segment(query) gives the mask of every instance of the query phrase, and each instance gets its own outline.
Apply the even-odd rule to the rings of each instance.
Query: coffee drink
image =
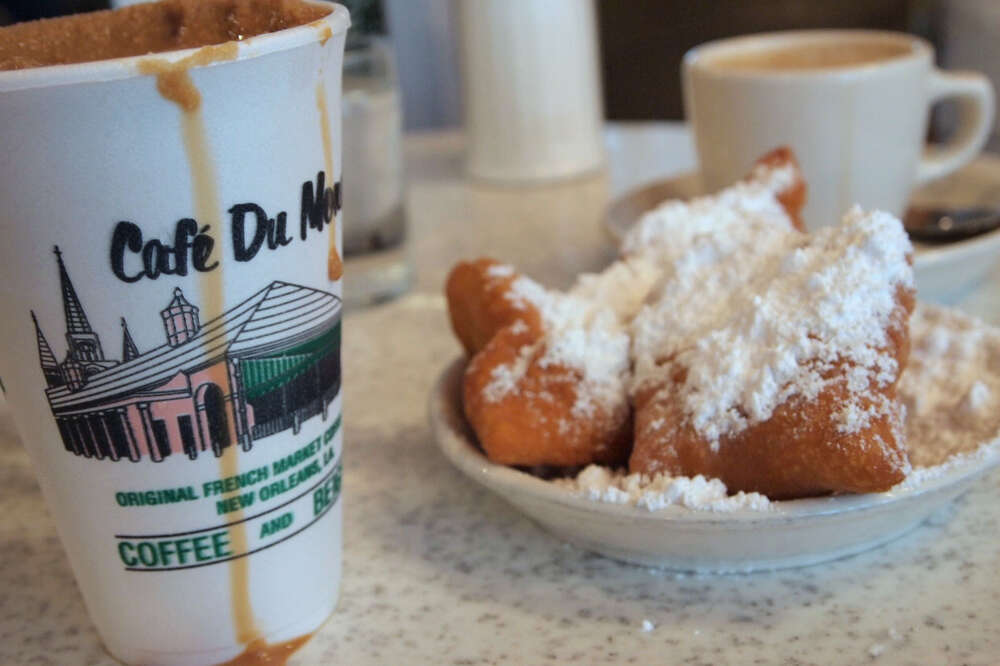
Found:
[[[716,55],[705,61],[706,66],[720,70],[753,72],[811,70],[857,67],[906,55],[913,51],[910,47],[897,41],[830,42],[825,40],[813,43],[801,43],[746,49]]]
[[[21,23],[0,28],[0,71],[95,61],[191,48],[239,40],[312,22],[330,13],[330,8],[300,0],[163,0],[121,8]]]

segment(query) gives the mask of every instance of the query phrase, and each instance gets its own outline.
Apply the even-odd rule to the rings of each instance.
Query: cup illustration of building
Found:
[[[71,281],[59,249],[55,247],[65,316],[67,353],[60,364],[32,311],[42,372],[48,387],[45,392],[66,450],[79,456],[112,461],[159,461],[176,454],[194,459],[206,452],[218,457],[230,445],[249,450],[260,440],[290,429],[297,434],[305,421],[317,416],[327,421],[329,408],[340,389],[341,300],[333,294],[276,280],[211,321],[200,322],[199,308],[188,301],[178,287],[160,315],[165,331],[165,344],[140,352],[123,318],[121,361],[107,358],[99,337],[92,327]]]

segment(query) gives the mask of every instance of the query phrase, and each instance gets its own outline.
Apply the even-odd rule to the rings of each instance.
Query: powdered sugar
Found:
[[[940,478],[969,465],[995,458],[1000,454],[1000,436],[990,441],[982,444],[968,452],[954,453],[940,464],[924,467],[917,467],[912,470],[903,481],[895,486],[894,490],[905,490],[917,488],[929,481]]]
[[[514,363],[506,365],[499,365],[491,371],[491,382],[485,387],[484,392],[486,399],[495,402],[500,400],[509,393],[516,390],[519,380],[524,376],[535,350],[535,345],[524,345],[520,349]]]
[[[771,506],[768,498],[757,493],[739,493],[729,496],[724,483],[717,479],[707,479],[703,476],[689,477],[672,477],[660,474],[652,476],[632,474],[595,465],[587,466],[575,479],[561,479],[554,482],[572,491],[597,501],[635,506],[653,511],[672,506],[680,506],[691,509],[718,512],[729,512],[739,510],[766,510]]]
[[[960,313],[919,303],[912,318],[911,333],[912,351],[908,367],[899,384],[900,397],[909,408],[906,423],[907,444],[914,467],[894,491],[909,491],[963,468],[1000,458],[1000,331]],[[703,511],[772,510],[782,505],[756,493],[740,493],[729,496],[724,484],[717,479],[638,475],[591,465],[573,478],[553,481],[571,492],[595,501],[640,507],[652,511],[674,506]],[[837,418],[846,421],[862,421],[870,415],[862,410],[842,412]]]
[[[792,228],[792,221],[774,194],[793,184],[798,177],[797,171],[791,164],[780,168],[761,166],[755,169],[753,180],[739,183],[714,195],[685,201],[674,200],[668,201],[642,216],[626,235],[621,246],[622,253],[627,256],[642,254],[659,256],[660,260],[669,260],[696,243],[700,236],[738,232],[744,225],[769,227],[783,230]]]
[[[575,369],[582,377],[573,411],[575,416],[591,416],[597,406],[613,407],[625,404],[627,386],[631,379],[630,324],[656,284],[664,284],[664,272],[675,272],[674,261],[683,260],[685,247],[692,244],[706,256],[689,252],[687,264],[713,265],[724,255],[741,251],[751,256],[762,238],[775,237],[774,229],[791,229],[791,221],[773,193],[793,183],[799,176],[794,166],[757,167],[749,180],[713,196],[686,203],[669,202],[647,217],[626,243],[636,250],[635,256],[627,256],[600,274],[581,276],[573,289],[564,294],[547,290],[527,277],[516,277],[507,293],[508,301],[517,309],[535,308],[541,316],[544,338],[521,350],[513,363],[495,368],[485,396],[493,402],[515,390],[531,363],[537,362],[541,367],[557,366]],[[491,278],[508,279],[516,273],[509,265],[493,265],[487,272]],[[772,232],[747,233],[761,226]],[[717,241],[728,243],[723,249]]]
[[[655,263],[642,257],[633,257],[613,263],[600,274],[582,274],[570,292],[574,296],[596,303],[604,304],[613,309],[618,316],[623,325],[631,321],[648,296],[651,290],[661,277],[663,272],[662,268]]]
[[[780,192],[785,191],[794,186],[801,180],[801,175],[797,167],[788,161],[778,166],[768,163],[759,163],[754,166],[746,181],[756,184],[772,192]]]
[[[869,427],[874,417],[878,416],[878,411],[872,406],[867,407],[860,405],[856,402],[847,402],[841,406],[839,410],[834,414],[834,422],[838,432],[845,433],[851,433],[858,432]]]
[[[664,390],[680,391],[692,426],[710,442],[769,418],[776,407],[795,395],[812,400],[828,382],[831,369],[846,364],[850,371],[843,377],[851,394],[868,394],[870,387],[894,383],[899,370],[888,348],[886,332],[897,312],[897,290],[912,288],[913,280],[907,256],[913,251],[899,221],[886,213],[865,213],[855,207],[838,227],[824,229],[811,236],[773,226],[747,224],[733,237],[722,233],[701,235],[676,261],[674,274],[666,277],[657,300],[642,309],[633,322],[634,389],[665,384],[679,366],[687,371],[683,386],[668,385]],[[863,413],[872,406],[849,405],[837,425],[848,430],[864,425]]]
[[[926,478],[931,474],[941,474],[966,460],[974,460],[998,452],[997,438],[1000,433],[1000,330],[953,310],[921,304],[915,311],[911,323],[911,354],[907,369],[900,382],[898,392],[908,411],[906,433],[912,464],[918,468],[939,468],[935,471],[914,471]]]
[[[486,273],[489,277],[496,278],[505,278],[513,276],[516,272],[514,268],[507,264],[493,264],[487,268]]]
[[[495,367],[484,393],[487,400],[498,401],[508,394],[518,390],[518,384],[532,362],[543,368],[555,366],[577,370],[581,378],[572,412],[575,417],[593,417],[599,409],[611,410],[626,403],[626,384],[629,374],[629,337],[615,309],[596,300],[570,293],[565,294],[548,290],[529,278],[521,276],[515,279],[507,293],[508,300],[518,308],[536,308],[542,320],[544,336],[532,344],[522,347],[513,363]]]

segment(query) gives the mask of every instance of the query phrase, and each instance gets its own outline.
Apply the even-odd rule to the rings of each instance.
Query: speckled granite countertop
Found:
[[[511,189],[465,184],[459,176],[460,138],[456,135],[421,136],[409,140],[410,210],[418,272],[417,288],[401,301],[347,315],[344,346],[346,443],[344,580],[338,611],[290,664],[670,663],[675,664],[997,664],[1000,660],[1000,475],[993,474],[917,530],[879,550],[811,568],[763,574],[695,577],[620,564],[572,548],[547,535],[501,500],[462,477],[436,450],[426,420],[426,396],[439,371],[458,353],[447,326],[440,284],[452,259],[486,252],[515,262],[551,285],[566,284],[577,271],[600,268],[613,255],[598,222],[609,193],[692,162],[688,138],[675,127],[639,126],[611,130],[612,174],[545,187]],[[90,623],[28,463],[4,410],[0,410],[0,664],[102,665],[115,663],[104,653]],[[1000,274],[963,298],[961,306],[1000,323]]]

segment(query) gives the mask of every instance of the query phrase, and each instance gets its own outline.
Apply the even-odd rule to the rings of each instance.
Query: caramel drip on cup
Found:
[[[316,89],[317,108],[319,113],[327,182],[334,182],[332,139],[329,117],[329,112],[324,80],[320,79]],[[344,272],[343,261],[337,248],[335,218],[331,223],[329,231],[328,278],[332,281],[340,280]]]
[[[238,46],[235,42],[206,47],[174,64],[157,58],[139,62],[139,73],[157,75],[157,89],[164,98],[177,105],[181,112],[181,123],[185,153],[188,158],[196,220],[217,230],[222,228],[216,175],[201,107],[202,98],[189,73],[189,68],[237,58]],[[254,654],[261,653],[263,641],[253,613],[249,583],[249,557],[238,556],[228,562],[230,583],[231,605],[237,641],[255,647]],[[210,321],[223,313],[225,305],[223,262],[216,270],[200,273],[202,321]],[[234,553],[245,554],[249,549],[243,508],[231,513],[232,524],[228,530]],[[239,473],[238,442],[231,436],[231,443],[219,457],[219,468],[222,479]],[[243,660],[237,664],[265,663],[269,662]],[[224,386],[229,383],[223,376],[217,384]]]
[[[263,665],[274,666],[282,666],[287,663],[288,658],[312,637],[311,633],[279,643],[269,644],[261,640],[251,642],[243,653],[232,659],[217,666],[259,666]]]
[[[204,47],[187,57],[175,62],[170,62],[160,58],[151,58],[140,61],[137,67],[140,74],[157,75],[157,89],[164,98],[178,105],[183,112],[191,113],[199,110],[201,103],[200,92],[194,84],[189,73],[190,68],[207,65],[216,62],[235,60],[238,54],[238,42],[227,42],[223,44]]]
[[[323,25],[319,32],[319,42],[321,46],[325,46],[326,42],[333,36],[332,28],[328,25]]]

